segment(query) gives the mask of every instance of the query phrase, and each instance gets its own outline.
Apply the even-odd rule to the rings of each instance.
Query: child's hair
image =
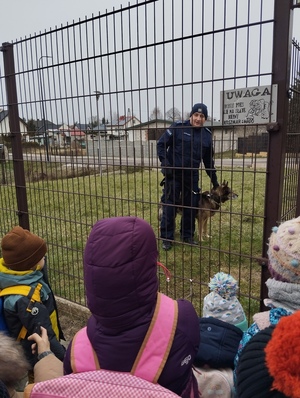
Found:
[[[23,350],[19,342],[0,331],[0,380],[8,387],[14,387],[17,382],[23,378],[26,373],[30,368],[30,364],[28,362],[26,358]]]

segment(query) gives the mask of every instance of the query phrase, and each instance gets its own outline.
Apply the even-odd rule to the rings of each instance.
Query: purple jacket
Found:
[[[157,267],[158,252],[155,234],[151,226],[143,220],[135,217],[116,217],[98,221],[94,226],[87,241],[84,253],[84,277],[88,306],[92,314],[88,321],[87,328],[88,336],[93,347],[97,354],[100,365],[102,369],[130,372],[149,326],[155,308],[158,288]],[[192,304],[186,300],[178,300],[178,322],[174,340],[169,356],[158,383],[180,395],[184,389],[192,372],[192,365],[198,349],[200,337],[198,317]],[[70,345],[64,359],[64,370],[66,374],[72,373],[70,365]]]

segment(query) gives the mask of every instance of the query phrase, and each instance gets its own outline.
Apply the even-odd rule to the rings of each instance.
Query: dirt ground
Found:
[[[85,307],[79,305],[56,297],[57,304],[60,323],[67,343],[70,341],[78,330],[86,325],[87,319],[89,318],[90,314],[89,310]]]

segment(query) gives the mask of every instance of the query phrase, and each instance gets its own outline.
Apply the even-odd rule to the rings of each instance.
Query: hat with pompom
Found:
[[[282,317],[276,326],[269,327],[259,332],[251,338],[243,350],[240,356],[236,371],[236,393],[239,398],[263,398],[267,397],[278,398],[285,397],[296,398],[300,398],[300,339],[299,335],[300,325],[300,310],[291,315]]]
[[[9,268],[16,271],[24,271],[29,270],[35,266],[45,255],[47,251],[47,247],[45,242],[42,238],[19,226],[16,226],[3,237],[1,242],[2,254],[5,265]]]
[[[210,289],[210,293],[204,297],[203,313],[203,317],[213,317],[225,322],[232,324],[244,331],[248,329],[248,323],[242,306],[236,296],[238,289],[237,281],[229,274],[222,272],[218,272],[214,277],[210,279],[210,283],[208,285]]]
[[[296,283],[300,284],[300,217],[298,217],[284,222],[277,227],[273,227],[269,240],[268,253],[268,267],[271,275],[274,279],[285,282]]]

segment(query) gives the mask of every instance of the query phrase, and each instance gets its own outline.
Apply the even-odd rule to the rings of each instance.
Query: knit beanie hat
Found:
[[[241,353],[236,372],[236,390],[238,398],[257,398],[276,397],[280,398],[285,397],[296,398],[300,398],[300,337],[299,333],[300,327],[300,310],[293,314],[281,318],[277,325],[262,330],[252,337]]]
[[[223,272],[219,272],[211,279],[208,285],[211,291],[208,295],[204,297],[203,313],[203,317],[213,317],[225,322],[232,324],[244,331],[246,331],[248,327],[248,323],[242,306],[236,296],[238,289],[237,281],[229,274]]]
[[[269,261],[268,266],[271,276],[277,280],[285,282],[295,283],[300,284],[300,216],[282,223],[280,226],[272,228],[272,232],[269,239],[268,256]]]
[[[190,113],[190,117],[191,116],[196,112],[204,114],[206,120],[208,116],[208,112],[207,107],[205,104],[201,103],[197,103],[195,104],[194,104]]]
[[[2,255],[6,266],[11,269],[17,271],[25,271],[30,269],[33,267],[43,258],[47,251],[46,243],[42,238],[19,226],[16,226],[2,238],[1,246],[2,248]]]

